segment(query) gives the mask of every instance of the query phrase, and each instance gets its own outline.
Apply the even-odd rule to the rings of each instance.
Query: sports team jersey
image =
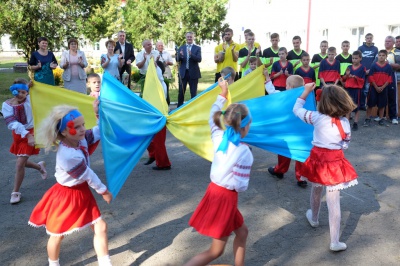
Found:
[[[327,55],[326,53],[324,56],[320,54],[314,54],[312,60],[311,59],[311,64],[318,63],[319,63],[324,59],[328,56]]]
[[[295,52],[297,51],[292,50],[290,51],[289,51],[286,59],[292,63],[294,65],[296,62],[301,60],[301,58],[302,54],[306,51],[302,50],[300,52],[300,53]],[[301,66],[301,62],[293,69],[295,70]]]
[[[239,53],[238,64],[240,65],[246,58],[249,52],[248,49],[248,47],[247,46],[241,49],[240,49]],[[256,52],[257,48],[255,47],[253,47],[253,51],[252,49],[250,56],[252,57],[256,57]],[[246,66],[241,68],[241,72],[244,73],[248,68],[249,70],[249,61]]]
[[[232,41],[230,45],[226,48],[224,60],[225,61],[217,63],[217,69],[216,73],[218,73],[223,69],[226,67],[232,67],[237,73],[237,62],[234,62],[233,59],[232,50],[233,46],[235,46],[234,51],[238,53],[239,51],[239,44],[236,43]],[[220,44],[221,45],[216,46],[215,51],[214,49],[215,54],[217,54],[224,51],[223,48],[224,43]]]
[[[318,78],[319,74],[319,66],[315,68],[314,67],[318,64],[324,59],[327,57],[327,54],[323,55],[319,54],[314,54],[310,64],[311,67],[314,68],[315,72],[316,80],[316,86],[319,87],[320,85],[320,79]]]
[[[295,70],[295,74],[300,76],[303,78],[304,82],[304,84],[315,82],[316,80],[315,70],[312,68],[310,66],[308,70],[304,70],[303,65]]]
[[[372,64],[370,69],[369,76],[369,82],[371,83],[375,82],[376,85],[380,87],[381,86],[385,84],[386,82],[391,83],[392,81],[392,68],[388,62],[387,63],[386,61],[384,65],[381,65],[377,62]]]
[[[354,75],[356,77],[349,77],[346,75],[343,76],[343,79],[345,88],[362,89],[364,86],[366,75],[366,68],[362,65],[361,64],[356,68],[353,66],[349,66],[348,68],[350,71],[350,75]]]
[[[340,79],[340,63],[339,61],[335,59],[334,62],[330,63],[327,59],[325,59],[321,61],[319,71],[319,77],[320,79],[324,79],[325,83],[332,83],[336,82],[336,80]]]
[[[273,47],[270,47],[264,50],[262,55],[262,59],[261,59],[263,64],[269,64],[270,62],[270,58],[273,58],[273,63],[277,61],[279,61],[278,50],[275,51],[271,48]],[[272,63],[268,68],[269,73],[271,73],[272,65]]]
[[[352,56],[353,55],[349,54],[346,56],[342,55],[344,54],[340,54],[335,57],[336,61],[337,59],[340,63],[340,75],[344,75],[348,66],[352,65]]]
[[[287,69],[290,75],[293,74],[293,65],[288,61],[287,61],[285,66],[282,66],[282,65],[281,61],[276,61],[278,62],[273,63],[271,73],[271,78],[275,87],[279,87],[284,88],[286,87],[286,80],[287,78],[285,74],[281,75],[276,78],[272,79],[272,75],[273,76],[278,73],[282,70],[284,73],[286,69]]]

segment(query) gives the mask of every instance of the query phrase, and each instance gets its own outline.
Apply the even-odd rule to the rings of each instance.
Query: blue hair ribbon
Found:
[[[28,92],[29,92],[29,88],[28,85],[24,84],[14,84],[9,88],[11,92],[14,96],[17,96],[18,94],[18,90],[24,90]]]
[[[226,125],[226,129],[224,133],[223,138],[216,152],[221,151],[224,153],[226,153],[229,146],[229,142],[231,142],[236,146],[238,146],[241,140],[242,140],[240,131],[236,132],[234,128],[230,126]],[[251,115],[249,112],[248,115],[242,119],[240,126],[240,128],[244,128],[245,127],[250,123],[251,119]]]
[[[59,132],[63,132],[64,131],[66,127],[68,122],[71,121],[72,121],[78,117],[82,116],[82,115],[78,110],[74,109],[65,115],[57,125],[58,130]]]

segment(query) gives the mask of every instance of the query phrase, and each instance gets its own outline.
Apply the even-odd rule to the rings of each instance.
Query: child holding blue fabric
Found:
[[[8,129],[12,130],[13,138],[13,142],[9,151],[17,156],[15,179],[13,191],[11,194],[10,204],[14,204],[19,203],[21,199],[21,194],[19,190],[22,184],[25,174],[25,168],[32,168],[37,170],[40,172],[43,179],[47,179],[47,174],[44,161],[37,163],[29,161],[29,156],[39,154],[40,149],[35,147],[33,123],[33,118],[30,101],[28,81],[18,77],[10,88],[10,90],[14,97],[3,102],[2,106],[2,110]]]
[[[241,142],[241,139],[245,137],[249,131],[251,120],[251,116],[248,109],[245,105],[236,103],[229,105],[225,112],[221,111],[227,99],[228,91],[228,82],[221,77],[218,82],[223,92],[217,98],[211,109],[209,121],[212,139],[214,146],[214,158],[211,167],[210,177],[211,181],[203,198],[196,209],[189,222],[199,233],[213,238],[212,243],[209,249],[193,257],[185,266],[200,265],[206,265],[217,258],[222,255],[230,234],[234,231],[235,237],[233,245],[235,261],[235,266],[240,266],[244,265],[245,249],[248,231],[238,207],[238,192],[242,192],[246,190],[248,186],[250,175],[250,171],[253,161],[253,157],[249,147]],[[220,120],[222,114],[226,129],[227,130],[223,131]]]
[[[103,220],[95,199],[89,187],[93,188],[108,204],[112,199],[112,195],[96,174],[90,167],[89,150],[87,146],[94,143],[100,139],[100,127],[96,126],[89,130],[85,129],[85,121],[82,115],[75,107],[62,105],[54,107],[48,118],[44,120],[39,132],[40,139],[44,146],[46,151],[57,148],[55,175],[57,183],[48,190],[33,210],[29,220],[29,225],[36,227],[45,227],[48,235],[50,235],[47,246],[49,266],[60,266],[59,259],[61,243],[65,236],[90,226],[94,233],[93,245],[97,255],[99,266],[110,266],[111,262],[108,250],[107,223]],[[98,100],[93,105],[95,113],[98,113]]]

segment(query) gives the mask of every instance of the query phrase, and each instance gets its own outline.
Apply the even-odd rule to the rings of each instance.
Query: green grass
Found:
[[[215,71],[214,69],[212,70],[201,70],[201,73],[202,77],[199,81],[198,86],[198,94],[202,91],[206,89],[215,83]],[[170,99],[171,102],[177,102],[178,100],[178,85],[176,81],[175,83],[171,84],[169,89]],[[185,95],[185,101],[191,100],[190,99],[190,92],[189,87],[187,87]]]
[[[0,63],[0,68],[11,68],[13,67],[15,63],[19,63],[26,62],[24,58],[20,57],[22,58],[17,58],[1,60]]]

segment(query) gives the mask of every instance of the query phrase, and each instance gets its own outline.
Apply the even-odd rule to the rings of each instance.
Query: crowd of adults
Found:
[[[172,79],[172,72],[170,66],[174,65],[174,60],[170,53],[164,49],[163,41],[158,41],[153,49],[152,41],[148,39],[142,41],[143,49],[135,55],[133,45],[126,41],[126,35],[124,31],[118,31],[118,42],[110,39],[106,43],[107,53],[101,55],[101,67],[112,76],[121,81],[127,76],[127,87],[131,88],[131,72],[134,61],[139,70],[141,79],[145,78],[151,58],[155,61],[166,79]],[[280,39],[278,34],[274,33],[270,35],[271,46],[262,50],[260,44],[255,41],[255,34],[249,29],[244,31],[245,42],[241,44],[233,42],[233,29],[226,28],[223,33],[223,42],[215,47],[214,54],[214,61],[216,65],[215,82],[221,76],[220,71],[226,67],[232,67],[237,73],[235,80],[239,79],[249,69],[251,61],[256,62],[257,66],[263,65],[270,70],[272,63],[279,60],[278,52]],[[175,59],[178,65],[179,92],[178,97],[178,107],[183,104],[187,85],[189,85],[191,99],[197,95],[198,80],[202,77],[199,64],[202,60],[201,46],[195,44],[195,34],[191,32],[186,32],[186,43],[176,48]],[[84,52],[79,49],[79,43],[77,39],[71,37],[68,41],[68,50],[62,52],[60,66],[64,71],[63,76],[65,88],[86,94],[86,74],[85,69],[88,64]],[[38,40],[39,49],[32,53],[29,64],[34,72],[34,79],[47,84],[55,85],[52,69],[57,68],[58,64],[54,54],[48,50],[48,39],[41,36]],[[400,85],[400,62],[400,37],[386,36],[383,46],[388,53],[388,61],[392,67],[394,75],[393,89],[389,101],[395,101],[397,106],[397,89]],[[379,49],[373,44],[373,34],[367,34],[363,45],[358,48],[362,53],[362,64],[368,70],[377,55]],[[301,49],[301,40],[300,36],[295,36],[292,41],[293,49],[288,52],[287,59],[292,62],[294,66],[299,65],[302,54],[307,52]],[[321,41],[321,52],[314,55],[311,63],[316,63],[314,57],[323,60],[326,56],[327,41]],[[361,100],[362,110],[365,104],[365,99],[369,89],[369,83],[366,81]],[[351,65],[351,55],[348,61]],[[314,68],[318,71],[317,63]],[[397,107],[396,108],[396,120],[397,118]]]

